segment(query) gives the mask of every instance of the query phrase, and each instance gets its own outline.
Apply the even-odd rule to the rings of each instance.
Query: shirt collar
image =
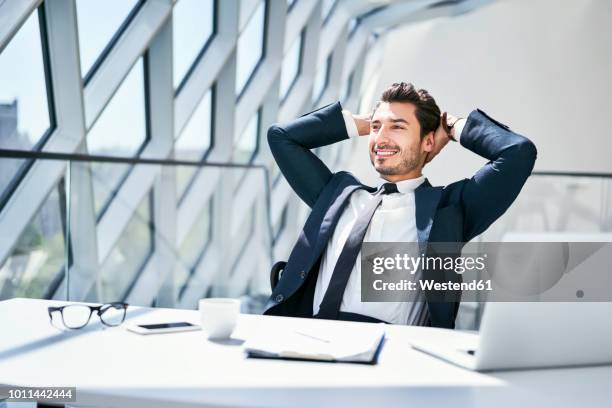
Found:
[[[404,194],[411,193],[424,182],[426,178],[422,174],[422,176],[416,178],[399,181],[395,183],[397,186],[399,193]],[[379,187],[383,184],[389,182],[381,177],[379,177],[377,181],[377,187]]]

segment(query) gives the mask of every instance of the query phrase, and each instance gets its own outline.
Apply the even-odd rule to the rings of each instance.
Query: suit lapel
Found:
[[[434,216],[441,197],[442,187],[432,187],[427,178],[415,191],[416,223],[419,246],[421,253],[425,251],[430,234]]]
[[[422,253],[426,248],[437,207],[440,200],[443,187],[432,187],[427,178],[415,191],[416,222],[419,247]],[[359,183],[346,186],[345,185],[325,214],[321,223],[316,243],[315,251],[311,260],[316,260],[327,243],[341,215],[349,201],[349,197],[355,190],[363,188],[369,191],[376,191],[372,188]]]
[[[307,272],[310,271],[319,258],[337,224],[338,220],[349,201],[349,197],[355,190],[363,188],[367,189],[369,188],[361,184],[354,179],[347,179],[338,186],[331,204],[325,211],[313,212],[306,224],[318,225],[312,229],[305,227],[296,244],[289,258],[289,260],[284,272],[291,270]],[[273,295],[281,293],[286,297],[291,296],[303,283],[303,279],[281,279],[273,291]],[[271,297],[266,305],[265,310],[277,304]],[[303,254],[305,257],[303,261],[299,259]],[[290,273],[285,276],[292,276]],[[308,243],[314,243],[312,246]]]
[[[443,187],[432,187],[427,178],[415,191],[416,223],[420,253],[424,253],[428,242],[434,217],[441,197]],[[359,183],[343,186],[341,191],[332,204],[327,210],[321,222],[316,241],[315,250],[311,253],[311,257],[305,270],[309,270],[313,262],[320,256],[321,252],[328,242],[333,231],[353,192],[358,189],[376,190]]]
[[[340,216],[348,204],[350,195],[357,189],[366,188],[366,186],[359,184],[344,186],[344,187],[332,204],[327,210],[320,226],[315,248],[312,254],[312,257],[307,268],[308,271],[310,267],[319,256],[329,240],[331,235],[335,228]]]
[[[443,187],[432,187],[427,178],[415,191],[416,223],[419,246],[422,251],[428,242],[431,229],[438,204],[440,200]],[[327,210],[320,225],[315,250],[313,254],[315,259],[320,255],[322,249],[327,243],[337,223],[340,216],[348,203],[349,197],[355,190],[363,188],[371,192],[377,190],[361,184],[352,184],[344,187],[332,204]]]

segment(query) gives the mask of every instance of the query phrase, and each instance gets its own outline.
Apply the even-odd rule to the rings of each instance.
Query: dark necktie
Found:
[[[376,210],[380,205],[384,195],[398,192],[396,184],[392,183],[384,183],[376,192],[373,199],[368,202],[362,212],[358,217],[344,245],[333,271],[329,284],[319,308],[319,312],[315,317],[327,319],[337,319],[346,286],[360,250],[367,230],[373,216]]]

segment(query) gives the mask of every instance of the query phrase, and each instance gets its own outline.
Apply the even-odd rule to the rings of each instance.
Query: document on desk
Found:
[[[244,344],[244,349],[249,357],[291,359],[336,362],[345,362],[375,364],[384,341],[385,324],[357,324],[315,319],[290,319],[281,321],[277,320],[264,322],[258,329]]]

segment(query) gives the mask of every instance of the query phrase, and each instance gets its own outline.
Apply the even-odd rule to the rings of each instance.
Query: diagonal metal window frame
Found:
[[[219,22],[218,13],[219,7],[218,2],[221,0],[213,0],[212,32],[206,40],[202,46],[199,52],[181,80],[180,81],[175,90],[175,97],[181,92],[189,80],[198,65],[217,35],[219,30],[218,26]]]
[[[88,70],[83,77],[83,83],[87,85],[100,67],[113,48],[117,43],[144,4],[146,0],[139,0],[133,7],[120,25],[118,29],[114,34],[94,61],[92,65]]]
[[[47,104],[49,116],[49,126],[41,136],[37,142],[32,148],[33,151],[41,151],[50,138],[52,133],[56,130],[56,119],[51,70],[49,61],[48,38],[44,7],[39,6],[31,13],[37,13],[42,55],[47,100]],[[1,212],[27,173],[34,163],[34,160],[28,160],[21,164],[4,191],[0,192],[0,212]],[[17,30],[5,44],[8,45],[18,30]],[[0,54],[4,48],[2,47]]]
[[[261,28],[263,32],[262,39],[262,45],[261,55],[258,61],[252,70],[244,84],[241,89],[236,96],[236,100],[239,101],[247,91],[253,80],[257,72],[263,64],[266,59],[268,49],[267,44],[268,35],[268,31],[270,15],[271,0],[261,0],[264,4],[264,12],[263,25]],[[255,17],[256,9],[250,17],[249,21]],[[239,33],[238,38],[239,39],[242,33]]]
[[[135,152],[134,157],[139,157],[144,151],[151,140],[150,107],[149,108],[150,95],[149,82],[150,84],[149,71],[149,60],[148,53],[146,52],[142,55],[143,63],[143,83],[145,123],[145,138]],[[116,185],[112,189],[109,196],[105,201],[96,217],[96,222],[100,222],[104,217],[111,204],[126,181],[129,177],[133,169],[131,165],[121,177]],[[95,121],[92,125],[92,128],[95,124]]]

